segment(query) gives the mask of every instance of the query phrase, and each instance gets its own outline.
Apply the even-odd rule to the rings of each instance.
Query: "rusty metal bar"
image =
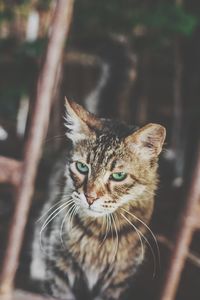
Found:
[[[45,296],[38,294],[25,291],[21,290],[15,290],[11,293],[1,294],[1,300],[57,300],[59,299],[55,298]]]
[[[7,158],[2,156],[0,156],[0,183],[9,183],[17,187],[20,181],[22,168],[22,163],[14,159]]]
[[[181,273],[182,272],[189,248],[192,240],[193,234],[199,223],[198,209],[200,196],[200,146],[199,148],[197,161],[193,175],[189,192],[183,212],[182,216],[180,217],[179,228],[176,236],[175,243],[175,247],[173,252],[171,258],[168,270],[167,269],[166,277],[160,300],[174,300],[180,279]]]
[[[200,231],[200,198],[199,201],[197,210],[197,214],[196,212],[197,216],[197,225],[196,223],[197,227],[197,231],[199,229]]]
[[[51,296],[46,296],[38,294],[16,289],[18,290],[15,290],[11,293],[1,294],[1,300],[58,300],[57,298],[49,297]]]
[[[167,248],[172,251],[174,250],[174,244],[169,239],[162,235],[156,235],[156,237],[157,241]],[[187,256],[188,261],[196,267],[200,268],[200,258],[198,254],[191,251],[188,251]]]
[[[18,267],[20,251],[22,246],[24,231],[27,220],[32,198],[37,168],[42,150],[42,142],[46,134],[49,121],[52,94],[55,87],[55,82],[57,78],[57,74],[64,48],[65,40],[68,33],[71,21],[73,8],[73,0],[59,0],[56,7],[49,40],[45,61],[39,77],[37,88],[36,99],[35,105],[32,117],[30,130],[27,142],[25,148],[22,176],[16,197],[16,205],[8,239],[8,243],[3,264],[0,283],[0,291],[1,295],[7,295],[12,291],[15,274]]]
[[[34,294],[27,292],[19,290],[15,290],[13,295],[11,299],[12,300],[55,300],[55,298],[53,298],[47,297],[49,298],[36,294]]]

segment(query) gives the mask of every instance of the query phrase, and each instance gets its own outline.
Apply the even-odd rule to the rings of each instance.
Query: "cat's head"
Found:
[[[144,195],[152,199],[156,184],[157,178],[156,174],[158,157],[162,149],[163,143],[165,139],[165,128],[157,124],[149,124],[139,129],[122,124],[112,120],[101,119],[88,112],[81,106],[74,102],[66,101],[67,114],[66,118],[67,136],[72,142],[73,148],[69,166],[67,166],[74,192],[73,197],[76,204],[80,207],[79,211],[83,214],[98,217],[115,211],[120,207],[129,203],[133,204],[140,199],[145,199]]]

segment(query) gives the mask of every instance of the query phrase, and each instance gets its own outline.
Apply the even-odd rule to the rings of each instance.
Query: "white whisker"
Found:
[[[141,246],[141,256],[143,260],[144,258],[144,247],[142,239],[139,231],[137,227],[131,223],[129,219],[128,219],[121,213],[120,213],[124,218],[135,230],[139,238]]]
[[[143,238],[149,247],[151,251],[153,257],[154,267],[153,273],[153,277],[155,277],[156,269],[156,260],[154,252],[152,247],[148,240],[142,232],[134,225],[132,223],[128,218],[121,213],[121,214],[134,229],[138,231],[138,232]]]
[[[71,212],[69,217],[70,223],[69,229],[71,230],[72,228],[73,223],[72,225],[74,215],[76,214],[77,207],[76,203],[75,206],[73,210]]]
[[[112,221],[110,213],[108,216],[109,226],[109,230],[111,231],[112,235],[112,247],[114,243],[113,229],[112,226]],[[112,256],[111,263],[115,262],[114,261],[114,256]]]
[[[160,266],[160,251],[157,240],[154,234],[147,224],[139,218],[125,209],[124,208],[120,208],[123,210],[127,213],[133,217],[146,227],[147,229],[150,233],[153,238],[154,242],[155,242],[158,254],[158,258],[159,268]]]
[[[36,222],[40,222],[43,218],[45,216],[56,206],[62,202],[63,202],[63,199],[59,201],[48,209],[40,218],[36,220]]]
[[[72,200],[68,202],[71,202],[69,203],[65,203],[65,204],[64,208],[63,205],[61,206],[57,209],[50,215],[52,216],[49,220],[49,216],[47,219],[44,223],[41,229],[39,234],[40,236],[40,246],[42,250],[44,250],[42,244],[42,234],[44,230],[48,225],[59,213],[65,209],[74,202]],[[55,211],[59,211],[56,214],[55,213],[54,215]],[[61,210],[58,210],[59,209]]]
[[[61,224],[60,231],[60,236],[61,242],[64,248],[64,244],[62,236],[63,234],[63,229],[66,219],[70,213],[76,205],[75,203],[73,204],[72,202],[71,206],[72,205],[67,212],[64,217]]]
[[[56,217],[57,214],[59,214],[55,212],[59,211],[60,212],[62,208],[69,204],[73,203],[73,200],[70,200],[66,202],[61,205],[50,214],[44,222],[41,228],[42,229],[43,229],[49,224],[49,220],[53,220],[51,219],[54,218],[54,213]]]
[[[108,234],[108,230],[109,224],[108,220],[108,216],[106,213],[105,217],[106,225],[105,234],[103,239],[99,246],[99,248],[102,246],[106,239]]]
[[[113,259],[115,259],[116,256],[118,251],[119,241],[118,233],[116,225],[115,219],[113,214],[111,214],[111,218],[113,222],[114,227],[116,235],[116,240],[115,251]]]

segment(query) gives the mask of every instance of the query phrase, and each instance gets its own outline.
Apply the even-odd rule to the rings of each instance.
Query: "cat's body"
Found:
[[[106,300],[119,299],[128,286],[129,280],[133,278],[144,258],[145,247],[142,246],[142,240],[146,240],[147,227],[153,211],[154,195],[157,184],[157,159],[162,147],[165,136],[165,130],[161,125],[150,124],[139,130],[111,121],[99,119],[87,112],[77,104],[67,102],[67,119],[68,137],[72,142],[72,149],[59,163],[49,199],[45,206],[43,213],[49,211],[42,220],[44,226],[36,229],[33,247],[33,260],[31,268],[32,277],[46,281],[50,293],[55,297],[66,300],[79,299],[96,299]],[[55,192],[58,188],[57,182],[62,182],[62,187],[59,193]],[[41,246],[40,243],[40,231],[41,233]]]

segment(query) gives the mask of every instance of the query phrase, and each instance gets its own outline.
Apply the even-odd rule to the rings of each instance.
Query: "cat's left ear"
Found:
[[[126,138],[126,141],[129,146],[144,159],[151,159],[155,158],[159,155],[162,150],[162,148],[166,135],[166,131],[164,127],[158,124],[153,124],[151,123],[147,125],[138,130],[131,135]]]
[[[100,119],[95,116],[91,113],[87,111],[80,105],[73,101],[70,101],[65,98],[66,115],[65,122],[66,120],[65,125],[67,128],[67,137],[73,141],[71,142],[77,142],[77,141],[85,138],[90,136],[94,134],[95,128],[99,128],[101,125]]]

